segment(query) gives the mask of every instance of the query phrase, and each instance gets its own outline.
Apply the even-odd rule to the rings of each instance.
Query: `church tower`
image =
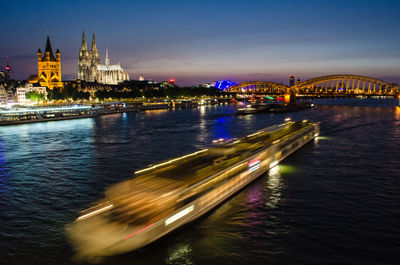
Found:
[[[83,80],[89,80],[90,75],[91,57],[90,51],[87,48],[85,33],[85,31],[83,28],[82,40],[81,47],[79,52],[78,69],[78,79]]]
[[[91,52],[90,50],[91,58],[91,63],[90,76],[89,80],[92,82],[94,82],[97,78],[97,65],[101,64],[100,63],[100,57],[99,52],[96,45],[95,33],[93,31],[92,41]]]
[[[51,91],[55,87],[63,88],[63,84],[61,80],[61,68],[60,53],[58,48],[56,52],[56,57],[54,57],[49,37],[47,35],[47,39],[45,51],[42,58],[42,53],[40,48],[37,53],[38,59],[38,72],[39,82],[41,86],[47,86]]]
[[[92,58],[92,64],[96,65],[100,64],[100,57],[99,52],[96,45],[95,33],[93,33],[92,40],[91,52]]]

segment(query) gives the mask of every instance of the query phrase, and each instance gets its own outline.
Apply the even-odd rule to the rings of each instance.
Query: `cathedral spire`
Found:
[[[108,47],[106,47],[106,52],[105,65],[108,66],[109,66],[109,60],[108,51]]]
[[[94,31],[93,33],[92,40],[92,44],[91,49],[92,51],[96,51],[97,49],[95,35]]]
[[[87,47],[85,33],[85,29],[83,28],[82,40],[81,49],[82,50],[87,50]]]

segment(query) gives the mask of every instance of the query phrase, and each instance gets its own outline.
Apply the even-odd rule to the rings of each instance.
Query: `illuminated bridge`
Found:
[[[291,91],[298,93],[313,94],[345,94],[368,95],[393,95],[400,94],[399,86],[398,85],[374,78],[365,76],[342,74],[340,75],[329,75],[313,78],[296,84],[295,86],[289,87],[285,85],[277,83],[265,81],[247,81],[236,84],[228,88],[227,92],[246,93],[261,93],[280,94]]]

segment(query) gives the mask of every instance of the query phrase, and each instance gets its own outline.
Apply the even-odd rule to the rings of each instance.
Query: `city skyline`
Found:
[[[237,81],[248,80],[268,80],[287,83],[290,73],[303,80],[327,74],[358,74],[375,77],[400,84],[400,53],[398,46],[400,39],[398,31],[400,3],[396,1],[283,1],[253,1],[249,3],[241,1],[195,2],[169,1],[133,2],[121,1],[116,4],[108,4],[104,1],[74,1],[67,3],[44,2],[42,6],[23,0],[23,4],[7,2],[5,20],[14,25],[3,29],[3,43],[0,48],[0,65],[5,66],[5,56],[9,56],[10,65],[14,68],[10,76],[15,79],[26,79],[37,72],[36,51],[44,46],[48,30],[54,50],[60,48],[63,80],[70,80],[77,77],[78,57],[83,26],[89,36],[95,32],[101,58],[103,63],[107,46],[113,64],[120,62],[134,80],[144,73],[145,79],[164,80],[175,79],[178,85],[189,85],[226,79]]]

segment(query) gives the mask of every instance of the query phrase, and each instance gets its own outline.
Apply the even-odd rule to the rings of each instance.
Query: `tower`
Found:
[[[6,60],[6,64],[5,68],[6,76],[6,80],[9,80],[10,78],[10,72],[12,69],[9,64],[8,57],[7,55]]]
[[[289,87],[291,87],[295,85],[295,79],[294,75],[290,75],[289,80]]]
[[[45,52],[42,58],[42,53],[39,48],[37,52],[38,66],[38,72],[39,82],[41,86],[47,86],[51,91],[55,87],[63,88],[63,84],[61,80],[61,65],[60,52],[57,48],[56,57],[54,57],[49,37],[48,35],[47,38]]]
[[[110,59],[109,61],[108,51],[108,47],[106,47],[106,53],[105,64],[107,68],[109,65]]]
[[[87,48],[85,33],[85,31],[83,27],[82,40],[81,47],[79,52],[78,69],[78,79],[87,81],[89,78],[90,72],[91,58],[90,53]]]
[[[100,64],[100,57],[99,52],[97,48],[95,36],[95,33],[93,32],[92,40],[91,53],[92,59],[91,57],[92,64],[94,64],[95,65]]]

